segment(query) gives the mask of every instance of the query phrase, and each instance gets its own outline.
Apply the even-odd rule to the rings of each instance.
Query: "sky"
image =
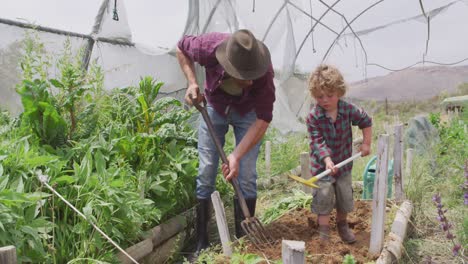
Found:
[[[102,1],[98,0],[81,0],[77,1],[67,0],[0,0],[0,18],[19,20],[49,27],[86,34],[90,33],[94,23],[94,19],[98,11]],[[132,31],[133,41],[144,43],[148,45],[155,44],[163,46],[170,46],[178,39],[183,31],[187,19],[188,6],[184,0],[136,0],[134,1],[124,1],[125,8],[127,12],[129,25]],[[110,0],[113,4],[115,0]],[[119,4],[122,0],[117,1]]]
[[[140,43],[148,47],[163,47],[172,48],[181,35],[187,22],[188,5],[186,0],[116,0],[120,4],[125,4],[126,14],[119,10],[119,16],[127,18],[133,42]],[[82,0],[78,1],[64,0],[0,0],[0,18],[17,19],[50,27],[86,34],[90,33],[101,1],[95,0]],[[360,37],[368,57],[368,63],[376,63],[392,69],[402,68],[422,60],[425,49],[427,36],[427,26],[422,19],[397,24]],[[443,62],[452,62],[468,57],[468,9],[468,1],[428,0],[423,2],[425,10],[428,11],[452,2],[456,3],[446,13],[434,17],[431,21],[431,32],[427,59]],[[288,5],[287,11],[282,12],[279,19],[271,29],[272,34],[264,40],[272,51],[275,66],[283,67],[294,52],[292,47],[287,45],[293,37],[298,46],[311,26],[311,20],[292,6]],[[364,53],[356,39],[350,37],[341,39],[333,49],[326,62],[340,66],[348,79],[353,81],[388,73],[388,71],[376,66],[363,67]],[[354,21],[352,25],[355,31],[363,30],[385,25],[422,14],[418,0],[385,0]],[[253,1],[249,0],[235,1],[235,8],[241,18],[241,25],[253,30],[259,38],[263,37],[276,12],[283,3],[283,0],[256,0],[255,12],[252,12]],[[322,61],[323,56],[337,36],[319,25],[314,32],[314,44],[309,36],[296,63],[301,70],[309,71]],[[377,0],[342,0],[335,6],[336,10],[343,13],[350,20]],[[292,0],[291,2],[308,11],[312,2],[312,13],[316,19],[327,9],[316,0]],[[338,32],[343,28],[344,20],[331,12],[321,21]],[[294,34],[288,38],[284,35],[287,15],[291,17]],[[213,4],[216,0],[202,0]],[[116,30],[125,30],[126,24]],[[326,0],[331,6],[335,1]],[[352,34],[349,30],[344,33]]]

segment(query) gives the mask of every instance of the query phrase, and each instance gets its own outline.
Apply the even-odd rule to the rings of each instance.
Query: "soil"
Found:
[[[370,239],[371,223],[371,202],[357,200],[355,203],[355,210],[347,216],[349,225],[356,237],[357,241],[352,244],[346,244],[341,241],[336,229],[335,212],[332,212],[330,225],[331,231],[331,236],[330,241],[324,243],[320,241],[317,229],[317,218],[315,214],[312,214],[309,208],[298,208],[285,214],[275,221],[265,227],[267,230],[276,241],[274,245],[270,246],[261,245],[260,249],[253,244],[247,241],[244,253],[253,253],[264,257],[269,260],[280,260],[282,249],[281,240],[289,240],[304,241],[306,244],[306,257],[307,263],[343,263],[343,257],[348,254],[353,255],[357,263],[364,263],[375,259],[379,256],[372,256],[368,255],[368,251]]]

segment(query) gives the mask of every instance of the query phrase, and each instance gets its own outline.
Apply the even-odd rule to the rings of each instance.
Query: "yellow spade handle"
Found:
[[[340,168],[352,161],[360,157],[361,157],[362,153],[360,152],[343,161],[335,165],[335,167],[339,169]],[[317,180],[318,180],[331,173],[331,171],[329,168],[321,173],[313,177]]]

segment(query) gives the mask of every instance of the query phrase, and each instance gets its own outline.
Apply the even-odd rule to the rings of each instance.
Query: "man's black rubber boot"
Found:
[[[198,199],[198,203],[196,214],[196,237],[197,245],[196,247],[195,256],[198,256],[201,251],[209,246],[208,233],[208,225],[210,218],[210,199]]]
[[[243,229],[242,230],[241,222],[246,219],[245,218],[239,203],[238,197],[234,197],[234,206],[235,226],[235,234],[237,238],[240,238],[246,235]],[[246,199],[246,203],[250,213],[250,215],[252,218],[255,214],[256,202],[257,198],[252,198],[250,199]]]

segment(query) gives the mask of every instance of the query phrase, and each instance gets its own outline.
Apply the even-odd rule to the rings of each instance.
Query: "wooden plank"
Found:
[[[376,261],[375,263],[378,264],[391,264],[398,263],[398,261],[396,259],[389,251],[384,248],[381,253],[379,257]]]
[[[142,259],[146,259],[147,257],[152,255],[152,252],[162,252],[166,255],[163,255],[167,257],[171,252],[165,252],[165,249],[159,250],[158,247],[163,247],[162,244],[166,244],[167,241],[174,237],[178,234],[182,234],[184,229],[187,227],[187,223],[188,219],[192,219],[194,214],[193,211],[194,207],[186,211],[180,215],[178,215],[159,225],[146,232],[144,236],[142,237],[142,241],[124,250],[128,253],[134,258],[139,261]],[[121,263],[131,263],[128,258],[123,253],[119,252],[117,256]]]
[[[382,249],[384,241],[384,234],[386,211],[387,181],[388,177],[388,156],[389,134],[384,134],[379,136],[378,141],[377,152],[376,177],[374,183],[372,207],[372,215],[371,236],[370,240],[369,253],[373,255],[379,255]]]
[[[300,176],[305,179],[309,179],[313,176],[310,173],[309,165],[310,161],[310,157],[308,152],[304,152],[300,154],[301,171],[301,175]],[[309,187],[303,184],[302,186],[302,190],[306,193],[312,193],[312,188]]]
[[[168,221],[153,228],[145,238],[151,237],[152,239],[153,246],[156,247],[186,228],[187,222],[186,216],[178,215]]]
[[[173,254],[179,252],[185,240],[185,232],[180,232],[180,233],[167,240],[162,244],[154,249],[152,253],[143,258],[141,263],[148,264],[167,263],[168,258]]]
[[[148,238],[124,250],[128,253],[128,254],[138,261],[147,255],[152,252],[153,248],[152,238]],[[121,252],[117,253],[117,257],[122,264],[130,264],[134,262]]]
[[[4,247],[0,247],[0,263],[3,264],[15,264],[17,263],[16,248],[13,246],[8,246]]]
[[[218,191],[214,191],[211,196],[212,201],[216,219],[218,230],[220,237],[222,245],[223,250],[223,254],[230,257],[232,254],[231,241],[227,222],[223,203],[221,199],[220,195]]]
[[[395,133],[394,140],[394,164],[393,162],[394,171],[395,201],[399,202],[403,201],[404,197],[403,181],[402,174],[402,168],[403,146],[403,140],[402,136],[403,130],[403,124],[398,124],[393,128],[395,128],[394,133]]]
[[[265,176],[268,178],[272,177],[271,176],[271,141],[266,141],[265,144]]]
[[[414,152],[414,149],[410,148],[409,147],[406,151],[406,156],[405,173],[405,177],[408,178],[410,177],[412,168],[412,164]]]
[[[301,264],[305,263],[305,243],[306,242],[302,241],[282,240],[282,256],[283,264]]]
[[[408,223],[410,219],[412,212],[413,206],[410,201],[406,200],[402,204],[396,214],[395,219],[392,225],[391,231],[389,235],[390,240],[387,246],[387,250],[388,250],[398,259],[402,258],[403,243],[407,233],[408,227]]]

